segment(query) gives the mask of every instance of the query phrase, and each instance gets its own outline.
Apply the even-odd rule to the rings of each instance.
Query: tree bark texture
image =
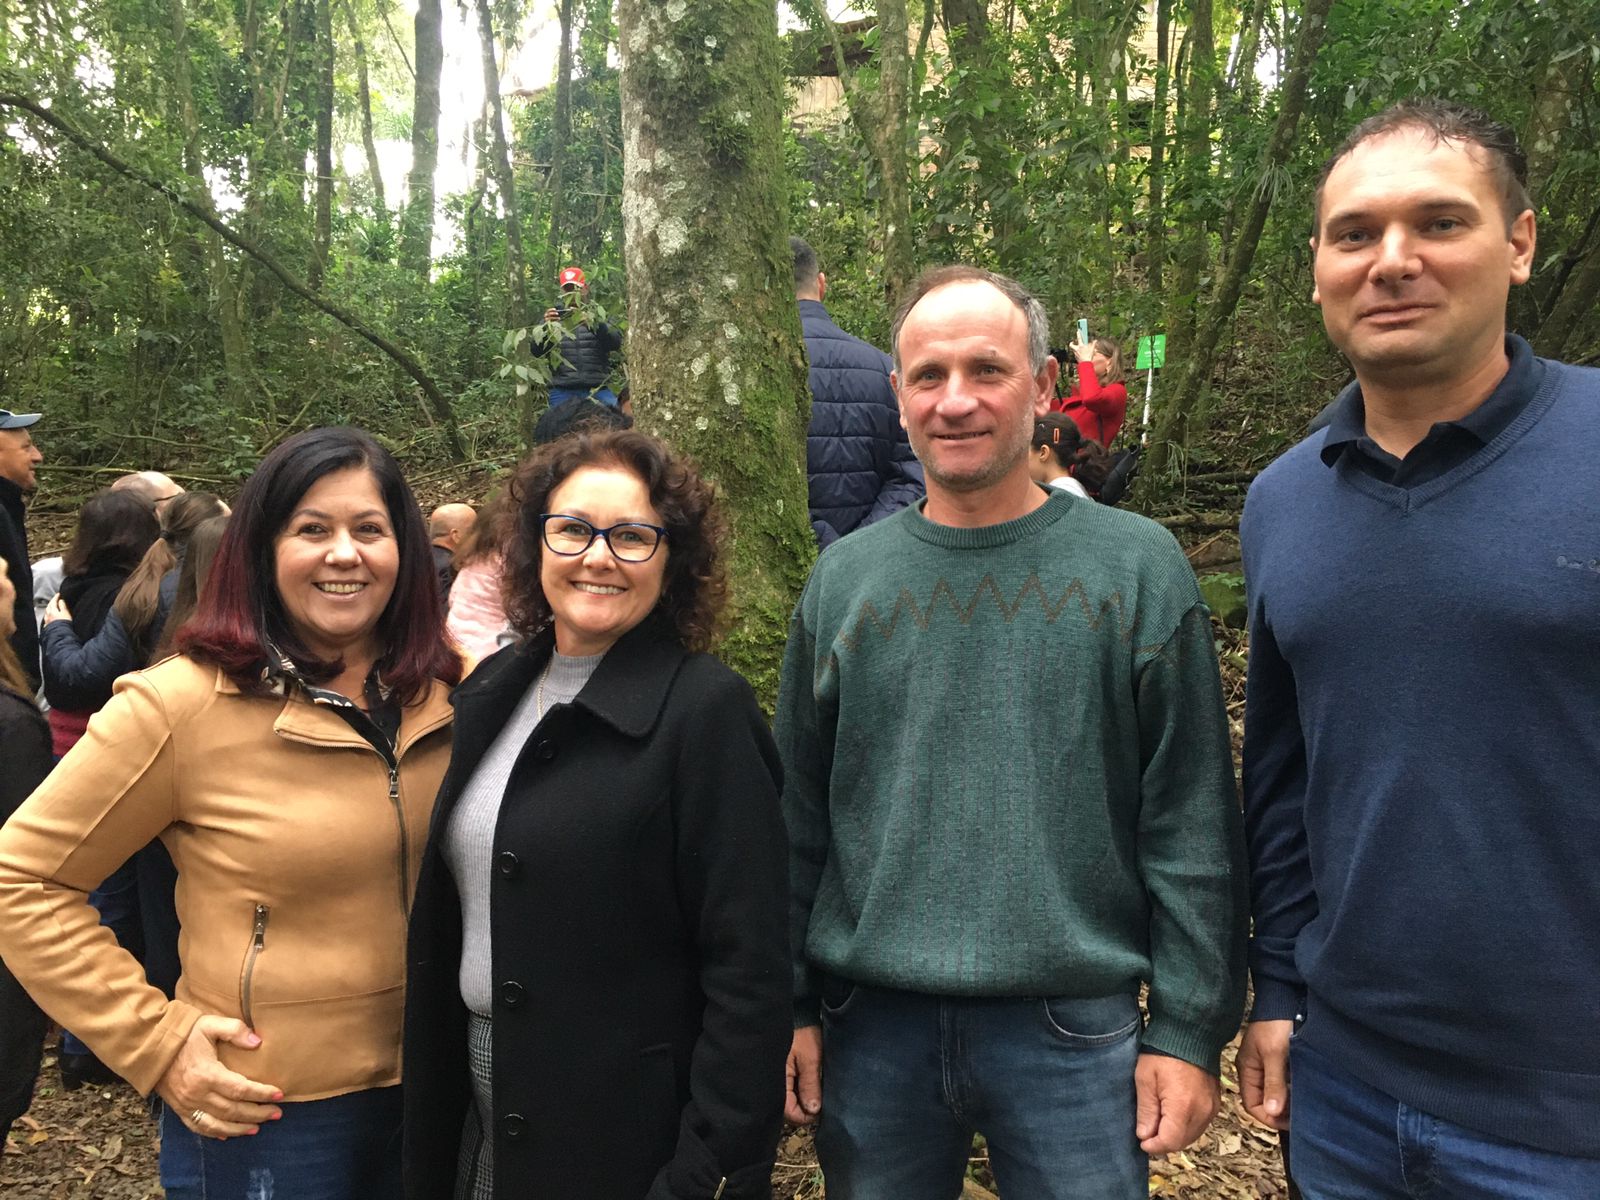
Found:
[[[735,622],[722,654],[771,703],[789,618],[814,552],[804,468],[809,393],[786,235],[786,198],[781,133],[784,99],[775,8],[768,0],[724,0],[719,5],[670,0],[621,0],[618,8],[624,148],[623,212],[630,295],[630,378],[640,425],[692,455],[719,487],[734,529],[730,564]]]
[[[409,175],[407,204],[400,239],[400,265],[420,275],[426,275],[430,266],[434,218],[434,178],[438,155],[438,125],[440,114],[440,88],[443,60],[441,0],[419,0],[415,21],[415,85],[412,130],[412,165]]]
[[[1180,359],[1176,385],[1165,389],[1168,399],[1156,424],[1148,475],[1158,483],[1168,469],[1174,447],[1186,447],[1192,415],[1203,406],[1225,326],[1231,322],[1276,192],[1275,185],[1289,159],[1299,121],[1305,108],[1311,72],[1325,36],[1332,0],[1305,0],[1288,74],[1282,88],[1279,111],[1259,167],[1253,198],[1228,265],[1184,357]]]
[[[1167,252],[1164,197],[1168,99],[1170,76],[1170,24],[1172,0],[1156,0],[1156,65],[1148,166],[1147,276],[1150,295],[1163,296],[1165,263]]]

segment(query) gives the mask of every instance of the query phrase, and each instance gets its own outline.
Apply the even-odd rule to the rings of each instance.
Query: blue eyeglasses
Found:
[[[584,554],[597,537],[604,539],[610,551],[618,560],[628,562],[645,562],[652,558],[668,533],[668,529],[644,523],[624,522],[605,528],[597,528],[585,520],[571,514],[541,514],[542,534],[545,545],[551,552],[561,556],[572,557]]]

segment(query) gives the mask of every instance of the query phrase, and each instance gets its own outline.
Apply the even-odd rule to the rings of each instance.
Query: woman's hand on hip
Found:
[[[193,1027],[183,1048],[156,1087],[157,1092],[188,1128],[203,1137],[222,1138],[255,1134],[261,1122],[280,1119],[282,1113],[275,1103],[284,1095],[278,1088],[255,1081],[228,1069],[220,1061],[215,1046],[221,1041],[240,1049],[256,1049],[262,1039],[241,1021],[217,1016],[201,1016]]]

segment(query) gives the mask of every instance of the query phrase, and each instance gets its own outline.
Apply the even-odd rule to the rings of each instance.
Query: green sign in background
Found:
[[[1138,338],[1137,347],[1136,370],[1162,369],[1165,362],[1166,334],[1158,334],[1151,337]]]

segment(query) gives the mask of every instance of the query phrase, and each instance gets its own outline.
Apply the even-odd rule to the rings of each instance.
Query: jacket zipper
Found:
[[[409,867],[409,835],[400,795],[398,764],[396,760],[389,763],[389,799],[394,809],[399,831],[399,899],[402,918],[409,919],[407,896]]]
[[[264,948],[264,938],[270,914],[270,906],[258,902],[254,907],[254,920],[251,941],[241,972],[240,1000],[242,1017],[246,1025],[254,1029],[252,1009],[253,987],[253,972],[258,958]]]

